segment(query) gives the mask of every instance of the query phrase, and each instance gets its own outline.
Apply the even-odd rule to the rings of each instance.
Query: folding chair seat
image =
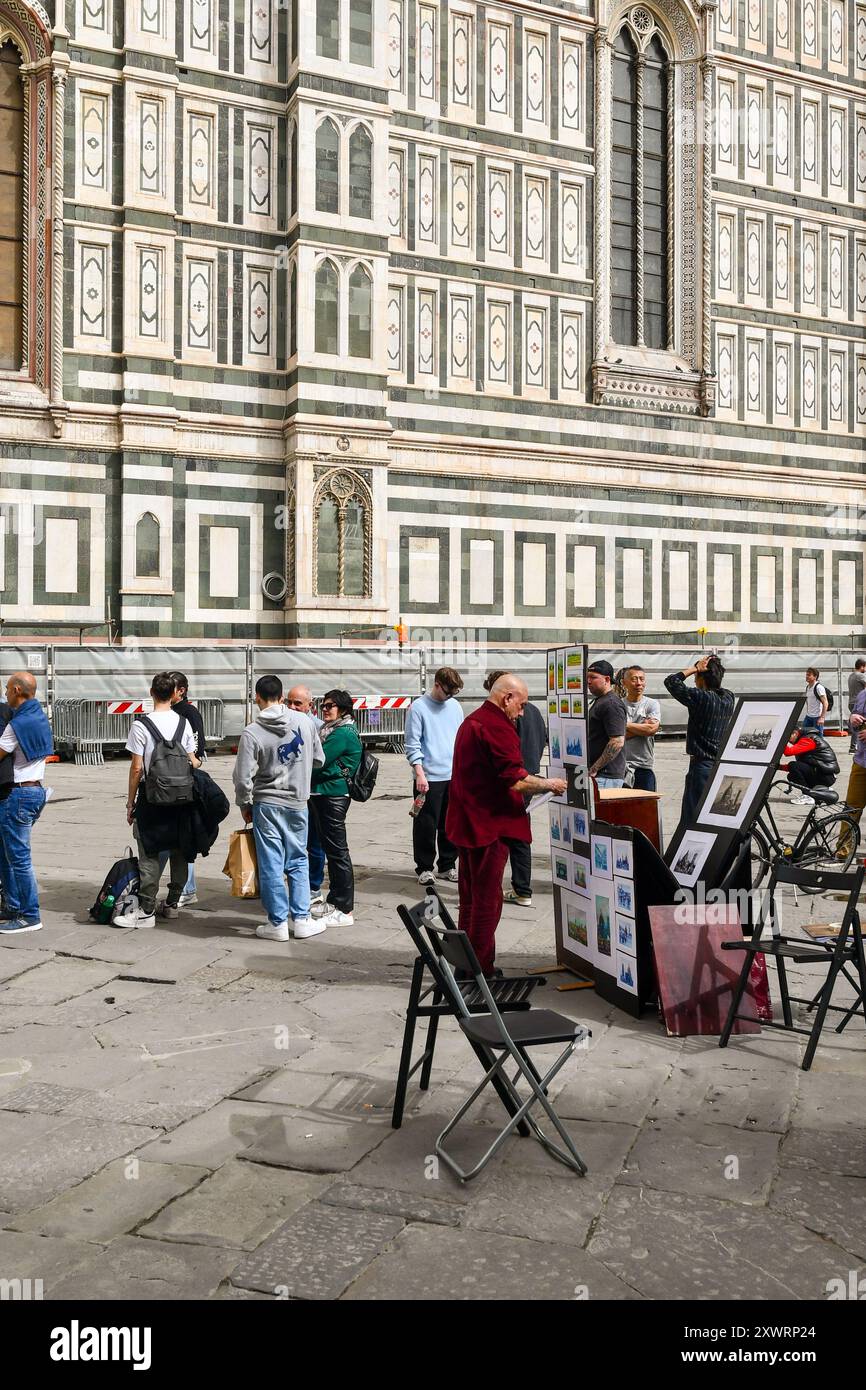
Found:
[[[419,1089],[428,1090],[435,1049],[439,1020],[444,1017],[460,1018],[473,1013],[487,1013],[487,1002],[475,979],[456,981],[445,979],[441,967],[438,940],[428,941],[423,932],[425,917],[435,916],[448,929],[456,929],[453,920],[438,895],[430,888],[425,899],[410,908],[400,904],[398,913],[418,952],[413,968],[391,1125],[397,1129],[401,1126],[409,1080],[420,1069]],[[490,980],[489,985],[499,1008],[507,1012],[525,1011],[530,1007],[530,998],[535,989],[548,983],[543,976],[515,975]],[[412,1057],[416,1025],[420,1017],[429,1020],[423,1052],[413,1064]],[[472,1042],[484,1070],[489,1068],[492,1058],[482,1045]],[[510,1113],[512,1101],[497,1084],[500,1097]],[[528,1134],[528,1126],[521,1121],[519,1133]]]
[[[441,975],[456,988],[455,970],[469,971],[488,1007],[485,1015],[464,1014],[458,1023],[471,1045],[496,1054],[482,1079],[435,1140],[434,1150],[462,1183],[478,1175],[514,1130],[525,1120],[532,1135],[559,1161],[583,1177],[588,1170],[548,1097],[548,1086],[577,1047],[592,1035],[586,1027],[550,1010],[537,1009],[502,1015],[467,934],[458,930],[448,929],[429,916],[424,925],[431,942],[438,945]],[[445,1147],[445,1141],[490,1084],[498,1087],[510,1101],[508,1121],[476,1164],[466,1171]],[[530,1047],[566,1044],[544,1075],[540,1075],[527,1053]],[[561,1147],[544,1133],[529,1112],[537,1105],[544,1110],[562,1142]],[[513,1078],[507,1075],[505,1067],[510,1058],[516,1068]],[[530,1092],[525,1097],[518,1088],[518,1082],[524,1082]]]
[[[857,906],[866,870],[862,864],[855,872],[843,873],[799,868],[777,860],[750,939],[722,943],[723,950],[744,951],[744,961],[719,1044],[720,1048],[727,1046],[736,1020],[743,1016],[738,1011],[746,987],[753,956],[760,953],[776,963],[784,1022],[765,1021],[763,1025],[799,1033],[809,1037],[802,1064],[803,1071],[810,1069],[827,1013],[841,1013],[845,1016],[837,1029],[840,1033],[861,1006],[866,1020],[866,961]],[[834,945],[782,935],[777,929],[776,889],[782,883],[815,895],[823,892],[848,894],[838,938]],[[827,967],[827,976],[821,989],[810,999],[789,994],[785,960],[797,965],[819,963]],[[856,996],[854,1005],[841,1006],[830,1003],[834,987],[840,973],[852,986]],[[811,1028],[798,1027],[793,1021],[791,1003],[803,1004],[816,1013]],[[846,968],[853,965],[857,975],[856,981]],[[768,924],[772,934],[766,938],[762,933]]]

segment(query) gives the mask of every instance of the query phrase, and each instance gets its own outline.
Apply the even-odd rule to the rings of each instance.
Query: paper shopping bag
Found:
[[[222,872],[231,879],[231,895],[238,898],[252,899],[259,896],[255,841],[251,826],[231,833],[227,857]]]

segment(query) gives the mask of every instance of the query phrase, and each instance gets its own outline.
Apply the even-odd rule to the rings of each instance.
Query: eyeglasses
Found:
[[[338,706],[332,702],[328,702],[323,704],[321,708],[323,712],[338,708]]]

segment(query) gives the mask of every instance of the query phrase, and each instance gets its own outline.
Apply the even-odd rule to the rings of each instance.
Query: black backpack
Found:
[[[187,722],[183,715],[178,715],[178,725],[173,739],[167,741],[147,715],[137,715],[154,740],[154,746],[145,780],[145,792],[148,803],[152,805],[186,805],[192,803],[194,790],[193,772],[188,753],[183,747],[181,741]]]
[[[832,710],[834,703],[834,694],[830,689],[816,682],[816,694],[818,689],[822,690],[827,699],[828,704],[827,709],[828,714]]]
[[[356,770],[353,774],[341,763],[337,763],[346,781],[349,795],[352,801],[366,802],[371,796],[375,787],[379,768],[379,760],[362,746],[362,752],[360,761]]]
[[[131,847],[127,847],[125,857],[115,862],[110,869],[101,888],[96,900],[89,911],[90,918],[97,923],[106,924],[110,922],[113,915],[121,909],[131,896],[138,894],[140,885],[139,860],[134,854]]]

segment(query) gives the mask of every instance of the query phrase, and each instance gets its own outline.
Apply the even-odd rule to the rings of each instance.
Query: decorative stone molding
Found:
[[[713,408],[716,392],[703,382],[711,373],[710,295],[711,253],[711,193],[712,66],[705,58],[707,15],[687,0],[648,0],[644,3],[601,0],[595,43],[595,103],[596,159],[594,235],[595,295],[594,360],[592,370],[595,403],[691,414],[706,414]],[[626,24],[637,47],[637,93],[640,100],[643,74],[643,55],[650,40],[658,34],[670,57],[668,129],[668,321],[667,352],[643,349],[643,277],[640,218],[638,226],[636,344],[624,347],[612,341],[610,241],[611,97],[612,43]],[[638,166],[640,170],[641,125],[638,121]],[[639,172],[637,198],[642,194]]]

